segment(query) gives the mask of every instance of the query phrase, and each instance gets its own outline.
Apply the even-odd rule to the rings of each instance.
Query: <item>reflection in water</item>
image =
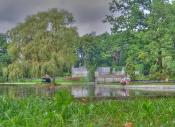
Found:
[[[34,87],[30,86],[26,86],[10,85],[1,85],[0,88],[0,96],[4,95],[2,96],[17,97],[21,97],[36,96],[52,96],[55,92],[56,91],[54,87],[53,89],[52,85],[51,87],[43,86],[38,86]]]
[[[53,86],[49,86],[45,85],[32,87],[33,86],[24,86],[6,85],[0,85],[0,96],[3,95],[13,97],[19,97],[38,96],[53,96],[55,93],[56,92],[62,89],[63,89],[67,88],[70,92],[75,98],[88,97],[132,97],[143,96],[147,97],[154,96],[175,96],[175,88],[173,92],[170,88],[170,91],[148,91],[146,88],[145,90],[129,89],[127,87],[113,88],[105,86],[92,85],[88,85],[70,86],[57,86],[59,87]]]
[[[75,97],[87,97],[88,95],[88,88],[82,87],[74,87],[76,88],[72,87],[71,90],[71,94]]]
[[[71,94],[75,97],[77,98],[82,97],[112,97],[125,96],[129,96],[129,90],[125,88],[115,89],[117,88],[111,88],[101,87],[95,86],[97,87],[91,86],[83,86],[85,87],[79,86],[75,86],[77,87],[71,87]]]

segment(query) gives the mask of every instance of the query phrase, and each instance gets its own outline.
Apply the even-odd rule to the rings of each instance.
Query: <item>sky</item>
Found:
[[[110,32],[110,28],[109,24],[105,24],[101,21],[105,18],[105,15],[109,13],[108,8],[108,3],[112,0],[0,0],[0,33],[4,33],[12,28],[16,26],[17,22],[18,23],[24,22],[25,18],[30,15],[35,14],[39,11],[47,11],[48,9],[55,8],[68,10],[70,12],[74,15],[76,21],[74,25],[78,28],[79,35],[83,35],[88,33],[95,32],[99,34],[106,32]]]

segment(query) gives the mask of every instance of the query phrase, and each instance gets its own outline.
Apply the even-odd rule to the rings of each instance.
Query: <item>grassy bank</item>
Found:
[[[63,91],[57,94],[54,98],[42,98],[34,97],[19,99],[20,98],[12,99],[5,97],[0,97],[0,127],[61,127],[122,127],[127,122],[132,122],[135,127],[161,127],[159,126],[166,127],[175,127],[175,104],[174,99],[170,98],[171,99],[165,99],[150,100],[142,98],[133,100],[117,101],[107,101],[89,102],[84,99],[80,101],[73,100],[73,99],[67,92]]]
[[[89,85],[94,83],[92,82],[91,82],[86,78],[80,78],[77,80],[76,78],[76,80],[72,78],[73,79],[69,78],[71,79],[64,77],[59,77],[55,78],[55,83],[58,85],[80,85],[84,84]],[[19,85],[17,84],[22,85],[30,85],[45,84],[42,81],[42,79],[20,79],[22,80],[13,81],[9,82],[1,83],[0,84],[14,84]],[[149,81],[138,82],[140,81],[134,82],[136,81],[129,82],[128,86],[129,85],[175,85],[175,83],[173,82],[152,82],[148,80]],[[100,84],[105,85],[117,86],[121,85],[118,81],[117,83],[99,83],[100,86]]]
[[[74,85],[81,84],[87,84],[89,83],[88,79],[84,78],[81,78],[77,80],[71,79],[67,79],[63,77],[58,77],[56,78],[55,79],[55,83],[59,85],[72,85],[76,84]],[[39,84],[43,84],[42,79],[21,79],[19,80],[6,82],[4,83],[0,83],[1,84],[17,84],[22,85],[20,84],[27,85],[32,85]]]

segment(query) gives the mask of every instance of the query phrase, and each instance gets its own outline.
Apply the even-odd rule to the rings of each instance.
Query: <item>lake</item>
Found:
[[[175,85],[130,85],[126,86],[114,85],[77,85],[63,86],[59,86],[41,85],[32,86],[28,85],[29,86],[23,85],[16,85],[10,84],[6,84],[4,85],[0,85],[0,96],[20,97],[37,96],[53,96],[56,92],[61,90],[63,89],[67,89],[74,98],[83,98],[88,97],[99,98],[103,99],[104,98],[114,99],[125,98],[146,97],[151,97],[149,98],[158,97],[175,97]]]

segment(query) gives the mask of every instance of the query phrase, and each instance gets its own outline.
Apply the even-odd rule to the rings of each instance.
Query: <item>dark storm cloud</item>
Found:
[[[109,26],[102,23],[102,21],[107,13],[108,11],[108,2],[111,0],[0,0],[0,32],[5,32],[16,25],[17,23],[22,22],[23,22],[25,18],[29,15],[37,13],[39,11],[46,11],[50,8],[54,8],[63,9],[70,11],[75,16],[76,22],[75,24],[78,28],[79,33],[81,34],[85,34],[90,32],[95,31],[98,33],[102,33],[106,31],[109,31]]]

